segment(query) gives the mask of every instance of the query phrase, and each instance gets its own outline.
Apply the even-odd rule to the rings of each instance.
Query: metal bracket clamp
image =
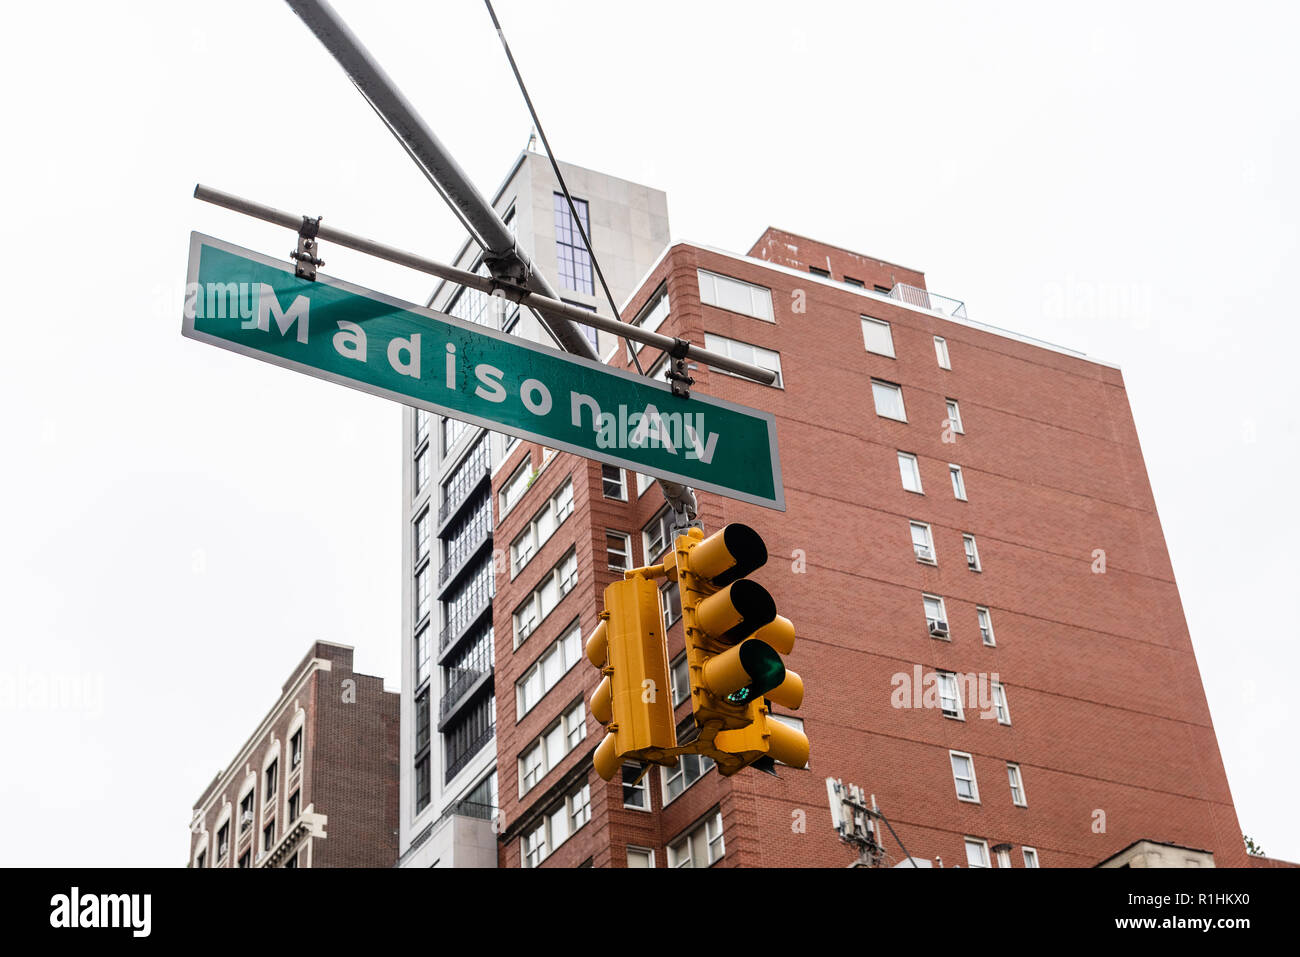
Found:
[[[666,374],[673,395],[682,398],[690,398],[690,387],[696,382],[689,374],[688,370],[696,368],[687,364],[686,358],[690,343],[685,340],[675,337],[673,346],[667,351],[672,360],[670,367]]]
[[[322,217],[312,218],[304,215],[298,234],[298,244],[295,250],[290,253],[290,258],[296,261],[295,273],[297,277],[311,281],[316,281],[317,268],[325,265],[324,261],[316,256],[318,249],[317,235]]]
[[[698,502],[692,489],[684,485],[663,479],[658,479],[673,518],[671,533],[674,538],[685,533],[690,527],[702,527],[698,516]]]

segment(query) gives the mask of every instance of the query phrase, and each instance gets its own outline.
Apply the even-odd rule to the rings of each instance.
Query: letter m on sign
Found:
[[[309,301],[306,296],[298,295],[287,309],[282,308],[273,288],[269,284],[261,283],[259,287],[256,325],[261,332],[269,332],[270,320],[274,316],[280,335],[285,337],[295,322],[297,323],[297,341],[303,344],[308,343]]]

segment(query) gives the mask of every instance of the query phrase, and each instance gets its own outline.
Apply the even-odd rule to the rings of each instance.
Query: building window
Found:
[[[530,457],[526,457],[522,463],[505,483],[501,487],[499,494],[500,515],[498,521],[511,511],[522,497],[530,485],[533,479],[533,471]]]
[[[670,768],[661,768],[663,805],[666,806],[715,766],[715,762],[707,756],[692,754],[679,755],[677,766]],[[678,741],[682,744],[688,743],[698,734],[693,717],[688,716],[678,727]]]
[[[950,751],[950,758],[957,796],[960,800],[975,803],[979,803],[977,784],[971,756],[967,753],[955,751]]]
[[[705,347],[736,360],[745,362],[773,372],[776,377],[771,386],[783,389],[781,371],[780,356],[777,352],[742,342],[705,332]],[[710,372],[735,375],[720,368],[711,368]]]
[[[416,565],[429,555],[429,541],[430,527],[429,514],[426,509],[414,522],[415,558]]]
[[[660,588],[661,604],[665,629],[669,628],[682,618],[681,597],[678,582],[669,582]]]
[[[995,850],[998,868],[1012,868],[1010,849],[1009,845],[999,845]]]
[[[195,869],[203,869],[206,865],[206,851],[200,851],[196,859],[195,864]]]
[[[939,367],[945,369],[951,369],[950,361],[947,343],[945,338],[936,335],[934,339],[936,355]]]
[[[895,358],[895,353],[893,344],[890,323],[864,316],[861,317],[865,348],[867,352],[888,357]]]
[[[915,455],[899,451],[898,456],[899,468],[903,489],[923,495],[918,459]]]
[[[608,569],[613,572],[622,573],[631,568],[631,561],[630,540],[628,534],[621,532],[606,531],[606,544]]]
[[[429,642],[430,634],[430,628],[426,626],[418,631],[415,637],[415,663],[416,685],[423,684],[430,676]]]
[[[673,708],[677,707],[691,696],[691,690],[689,680],[689,662],[684,653],[670,667],[670,682]]]
[[[661,285],[658,290],[632,320],[632,324],[638,326],[649,333],[657,331],[669,314],[669,300],[665,285]],[[628,345],[632,351],[639,351],[641,344],[628,339]]]
[[[943,672],[937,672],[941,710],[944,716],[960,720],[964,720],[959,681],[954,674]]]
[[[963,534],[963,542],[967,563],[970,570],[978,572],[981,571],[981,567],[978,554],[975,537],[970,534]]]
[[[656,481],[654,477],[640,473],[636,473],[636,480],[637,494],[638,498],[646,492]]]
[[[1007,762],[1007,769],[1013,803],[1017,806],[1026,807],[1027,803],[1022,779],[1021,770],[1018,764]]]
[[[239,857],[237,865],[238,869],[249,869],[251,865],[251,849],[246,851]]]
[[[605,498],[621,501],[627,501],[627,490],[625,473],[622,468],[610,465],[602,465],[602,490]]]
[[[577,211],[578,222],[575,223],[568,201],[562,193],[556,192],[554,196],[554,216],[557,252],[558,271],[563,287],[588,294],[594,294],[593,271],[590,256],[582,239],[582,232],[590,239],[589,208],[585,200],[573,198],[573,209]],[[581,233],[577,227],[581,224]]]
[[[430,754],[426,752],[423,756],[417,759],[415,766],[415,809],[417,814],[423,811],[429,804],[431,800],[431,759]],[[425,705],[427,715],[427,699]]]
[[[418,447],[425,442],[428,436],[429,426],[432,419],[432,414],[423,409],[415,409],[416,419],[415,445]]]
[[[489,695],[474,705],[462,719],[458,717],[457,722],[444,730],[443,735],[445,758],[444,782],[450,782],[467,766],[470,760],[492,741],[495,733],[496,708],[494,695]]]
[[[522,643],[577,584],[577,566],[576,551],[571,549],[544,577],[528,599],[515,610],[513,618],[514,626],[514,647],[518,648]]]
[[[576,619],[568,630],[551,645],[525,673],[516,684],[517,713],[518,719],[522,719],[541,699],[583,656],[580,624]]]
[[[629,846],[627,849],[627,866],[630,868],[655,868],[654,851],[650,849],[641,848]]]
[[[275,842],[275,821],[273,820],[263,828],[263,852],[270,852]]]
[[[991,619],[990,610],[984,607],[977,606],[977,614],[980,631],[983,644],[990,646],[995,646],[995,639]]]
[[[990,867],[988,844],[986,840],[966,838],[965,844],[968,867],[975,868],[986,868]]]
[[[426,447],[418,453],[415,460],[415,490],[417,494],[422,491],[428,481],[429,475],[430,455],[429,451]]]
[[[672,526],[673,518],[671,512],[666,505],[651,521],[643,530],[643,544],[645,561],[648,565],[655,563],[672,542]]]
[[[430,611],[430,581],[431,575],[430,568],[427,564],[417,572],[415,577],[416,593],[415,617],[417,621],[423,620]]]
[[[575,832],[589,821],[591,816],[590,803],[590,786],[585,783],[569,795],[566,801],[568,808],[570,827],[570,833]]]
[[[524,752],[519,759],[520,791],[521,797],[533,787],[586,737],[586,718],[584,701],[579,700],[567,711]]]
[[[875,408],[878,415],[905,422],[907,421],[901,389],[898,385],[872,379],[871,383]]]
[[[948,421],[953,431],[958,434],[964,434],[964,430],[959,410],[957,400],[947,399],[946,404]]]
[[[928,595],[923,595],[923,604],[929,633],[933,637],[948,639],[948,624],[943,597]]]
[[[442,454],[446,456],[469,427],[467,423],[451,417],[443,417],[441,434]]]
[[[430,729],[431,725],[430,708],[430,691],[426,687],[415,699],[415,750],[417,754],[428,748],[430,741]]]
[[[957,500],[967,500],[966,492],[962,470],[960,466],[949,464],[949,470],[953,488],[954,496]]]
[[[522,852],[521,857],[525,868],[536,868],[548,854],[546,843],[546,822],[544,817],[531,832],[526,833],[522,839]]]
[[[1000,683],[993,683],[992,689],[995,711],[997,719],[1000,724],[1009,725],[1011,724],[1005,689],[1004,685]]]
[[[774,322],[771,294],[767,288],[700,269],[698,275],[701,303],[736,312],[769,322]]]
[[[283,865],[283,869],[296,869],[299,867],[298,860],[298,856],[296,853],[288,859]]]
[[[811,274],[824,278],[830,278],[830,271],[828,270],[813,266],[809,266],[808,269]]]
[[[265,771],[264,801],[269,804],[275,796],[278,782],[278,759],[272,761]]]
[[[255,798],[254,791],[250,789],[248,793],[240,800],[239,832],[242,833],[252,826],[254,818],[254,810]]]
[[[574,320],[575,324],[591,345],[594,352],[599,356],[599,333],[595,327]],[[597,312],[596,306],[570,300],[564,298],[563,302],[567,305],[593,313]],[[549,450],[553,455],[555,450]]]
[[[843,275],[842,281],[846,284],[859,288],[865,288],[865,284],[862,280]]]
[[[290,742],[291,762],[291,770],[295,769],[301,764],[303,755],[302,749],[303,741],[303,730],[300,728],[292,737]]]
[[[289,823],[293,823],[298,818],[300,809],[300,791],[296,791],[289,797],[288,808],[288,819]]]
[[[639,764],[624,764],[621,769],[623,800],[623,807],[628,808],[649,811],[651,810],[649,790],[648,786],[649,774],[648,768],[644,771]]]
[[[229,851],[229,833],[230,829],[229,822],[222,824],[218,831],[217,838],[217,861],[219,866],[226,858]]]
[[[910,522],[911,535],[916,561],[932,564],[936,564],[936,558],[930,526],[924,523]]]
[[[697,868],[708,867],[723,857],[725,850],[721,812],[714,812],[697,827],[668,845],[668,867],[673,868]]]
[[[573,508],[572,478],[566,480],[563,484],[539,510],[511,544],[511,577],[515,577],[572,512]]]
[[[1036,849],[1029,847],[1022,847],[1022,853],[1024,860],[1025,868],[1039,868],[1039,863]]]

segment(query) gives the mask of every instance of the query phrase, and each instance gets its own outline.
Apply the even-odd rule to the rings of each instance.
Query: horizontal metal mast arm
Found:
[[[336,11],[325,0],[286,0],[290,6],[334,58],[450,206],[492,258],[500,262],[517,264],[520,279],[532,290],[552,299],[558,299],[558,293],[535,268],[497,213],[469,179],[470,178]],[[553,317],[544,324],[565,350],[594,360],[599,358],[588,340],[563,317]],[[494,275],[500,275],[495,264],[489,263]]]
[[[532,308],[544,315],[594,327],[664,351],[675,348],[679,340],[612,319],[543,295],[508,285],[463,269],[441,263],[329,226],[322,222],[317,231],[318,238],[492,295],[498,295]],[[199,184],[193,195],[203,201],[296,231],[302,228],[304,217]],[[685,358],[769,385],[776,379],[773,372],[688,343]]]

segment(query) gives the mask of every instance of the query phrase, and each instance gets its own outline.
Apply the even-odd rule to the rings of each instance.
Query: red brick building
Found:
[[[840,778],[873,793],[912,856],[963,866],[1092,866],[1141,839],[1208,850],[1218,866],[1245,866],[1248,861],[1121,375],[1107,362],[967,320],[962,304],[925,292],[924,274],[769,228],[745,257],[681,242],[668,248],[622,311],[637,322],[780,371],[779,385],[764,386],[700,366],[694,389],[775,414],[788,511],[781,513],[708,494],[698,496],[706,534],[732,521],[750,524],[766,539],[770,558],[752,577],[766,586],[799,633],[790,661],[808,689],[799,718],[812,746],[809,770],[781,768],[777,779],[749,769],[728,779],[690,757],[671,772],[653,768],[640,784],[601,781],[590,766],[602,732],[585,707],[599,675],[581,656],[581,644],[595,627],[603,590],[626,567],[652,564],[665,547],[662,494],[655,483],[573,456],[519,443],[493,478],[494,494],[525,471],[537,473],[495,530],[499,561],[494,608],[501,865],[506,866],[844,866],[856,858],[831,829],[825,778]],[[669,658],[683,654],[682,624],[667,591]],[[674,688],[677,718],[691,727],[689,696]],[[607,361],[630,365],[622,342]],[[885,837],[893,861],[903,853]]]
[[[353,648],[317,640],[283,686],[279,700],[230,763],[198,798],[192,819],[189,867],[393,867],[397,856],[399,694],[383,690],[383,679],[353,672]]]

